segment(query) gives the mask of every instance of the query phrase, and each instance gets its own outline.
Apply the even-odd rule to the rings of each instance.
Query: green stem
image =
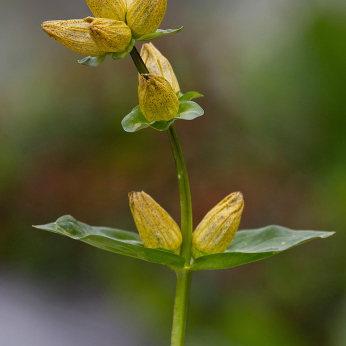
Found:
[[[171,346],[184,346],[185,333],[188,310],[190,290],[192,272],[183,268],[182,270],[176,271],[177,277],[176,295],[175,300],[174,308],[173,323],[171,341]]]
[[[140,74],[149,74],[149,72],[138,51],[135,46],[134,46],[130,54],[137,69]]]
[[[188,176],[184,158],[177,134],[176,129],[174,124],[172,124],[167,131],[169,138],[173,154],[175,161],[180,195],[181,213],[181,229],[183,241],[180,254],[186,259],[185,266],[189,266],[191,259],[192,231],[193,226],[192,217],[192,210],[190,189]]]
[[[180,270],[176,271],[177,277],[177,282],[173,321],[171,346],[183,346],[184,342],[187,316],[192,272],[187,268],[190,266],[191,258],[192,234],[193,227],[192,216],[192,211],[191,196],[188,176],[184,158],[176,130],[175,126],[173,123],[167,131],[175,162],[179,188],[181,209],[181,230],[183,240],[181,250],[181,254],[185,259],[185,268]],[[148,74],[149,72],[139,53],[135,46],[130,54],[137,69],[140,74]]]

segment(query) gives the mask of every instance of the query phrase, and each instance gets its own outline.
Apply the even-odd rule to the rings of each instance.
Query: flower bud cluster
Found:
[[[160,25],[165,15],[167,6],[167,0],[86,0],[89,7],[96,18],[89,17],[84,20],[64,20],[43,22],[42,26],[43,30],[51,37],[75,52],[92,56],[99,56],[107,53],[122,52],[128,47],[131,41],[132,37],[137,38],[155,32]]]

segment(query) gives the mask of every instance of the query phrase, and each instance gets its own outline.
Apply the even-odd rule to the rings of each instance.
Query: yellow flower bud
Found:
[[[133,34],[135,38],[155,32],[159,27],[165,15],[167,6],[167,0],[133,0],[132,3],[128,4],[127,23],[131,29]]]
[[[168,121],[177,115],[179,110],[179,100],[175,92],[169,82],[162,77],[151,74],[142,74],[140,76],[138,92],[139,94],[139,104],[142,112],[146,119],[150,122],[162,120]]]
[[[125,50],[131,42],[132,34],[130,29],[124,22],[110,19],[98,18],[89,18],[84,19],[90,23],[89,28],[90,35],[97,45],[101,49],[107,52],[121,52]]]
[[[106,52],[99,48],[90,36],[89,31],[89,23],[83,20],[58,20],[56,21],[50,21],[42,23],[42,29],[52,38],[65,46],[70,49],[78,53],[93,56],[97,56],[104,55]]]
[[[169,214],[147,194],[144,192],[131,192],[129,194],[130,208],[142,241],[145,247],[150,248],[162,248],[173,251],[177,254],[179,254],[182,241],[182,235],[179,227]]]
[[[165,58],[157,48],[151,43],[147,43],[142,46],[141,52],[141,56],[144,62],[150,73],[163,77],[170,83],[173,89],[176,93],[180,92],[180,87],[178,81],[171,65],[167,58]]]
[[[126,0],[86,0],[89,7],[94,16],[98,18],[105,18],[122,21],[125,21],[125,18],[127,9]]]
[[[237,192],[229,195],[211,210],[208,213],[197,227],[193,234],[193,253],[197,247],[197,249],[208,254],[221,253],[225,251],[233,239],[239,226],[244,205],[243,195],[239,192]]]

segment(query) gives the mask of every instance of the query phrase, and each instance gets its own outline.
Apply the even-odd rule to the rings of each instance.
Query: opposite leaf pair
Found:
[[[210,254],[221,253],[225,251],[233,239],[239,226],[244,205],[243,197],[240,191],[229,195],[217,205],[208,213],[197,227],[193,235],[193,245],[192,251],[195,258],[199,257],[204,254]],[[182,234],[177,224],[167,212],[148,195],[143,192],[133,192],[129,194],[130,206],[137,228],[144,246],[152,249],[159,248],[169,250],[179,255],[182,239]]]

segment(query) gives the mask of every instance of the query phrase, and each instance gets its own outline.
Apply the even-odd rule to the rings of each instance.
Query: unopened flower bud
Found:
[[[110,19],[98,18],[89,18],[84,19],[90,23],[89,28],[90,35],[101,50],[108,52],[121,52],[125,50],[130,43],[132,36],[131,30],[124,22]]]
[[[208,254],[221,253],[225,251],[233,239],[239,226],[244,205],[243,195],[239,192],[237,192],[229,195],[212,209],[208,213],[197,227],[193,234],[193,253],[196,248],[201,251]]]
[[[127,9],[126,0],[86,0],[89,7],[94,16],[98,18],[105,18],[117,20],[121,21],[125,21],[126,11]]]
[[[163,120],[167,121],[173,118],[178,114],[179,108],[179,100],[175,92],[169,82],[165,78],[151,74],[140,74],[138,93],[139,91],[139,103],[142,113],[149,122]]]
[[[167,6],[167,0],[133,0],[131,4],[129,4],[126,19],[127,19],[127,23],[131,29],[133,34],[135,38],[155,32],[159,27],[165,15]]]
[[[179,254],[182,241],[182,235],[179,227],[169,214],[147,194],[144,192],[131,192],[129,194],[130,208],[142,241],[145,247],[150,248],[161,248],[169,250]]]
[[[180,92],[180,89],[178,81],[171,65],[167,58],[163,56],[159,50],[151,43],[147,43],[142,46],[141,52],[141,56],[144,62],[150,73],[163,77],[170,83],[173,89],[176,93]]]
[[[81,19],[82,20],[67,20],[47,21],[42,24],[42,29],[52,38],[65,46],[70,49],[78,53],[93,56],[97,56],[104,55],[106,51],[102,51],[91,38],[89,32],[89,23]]]

